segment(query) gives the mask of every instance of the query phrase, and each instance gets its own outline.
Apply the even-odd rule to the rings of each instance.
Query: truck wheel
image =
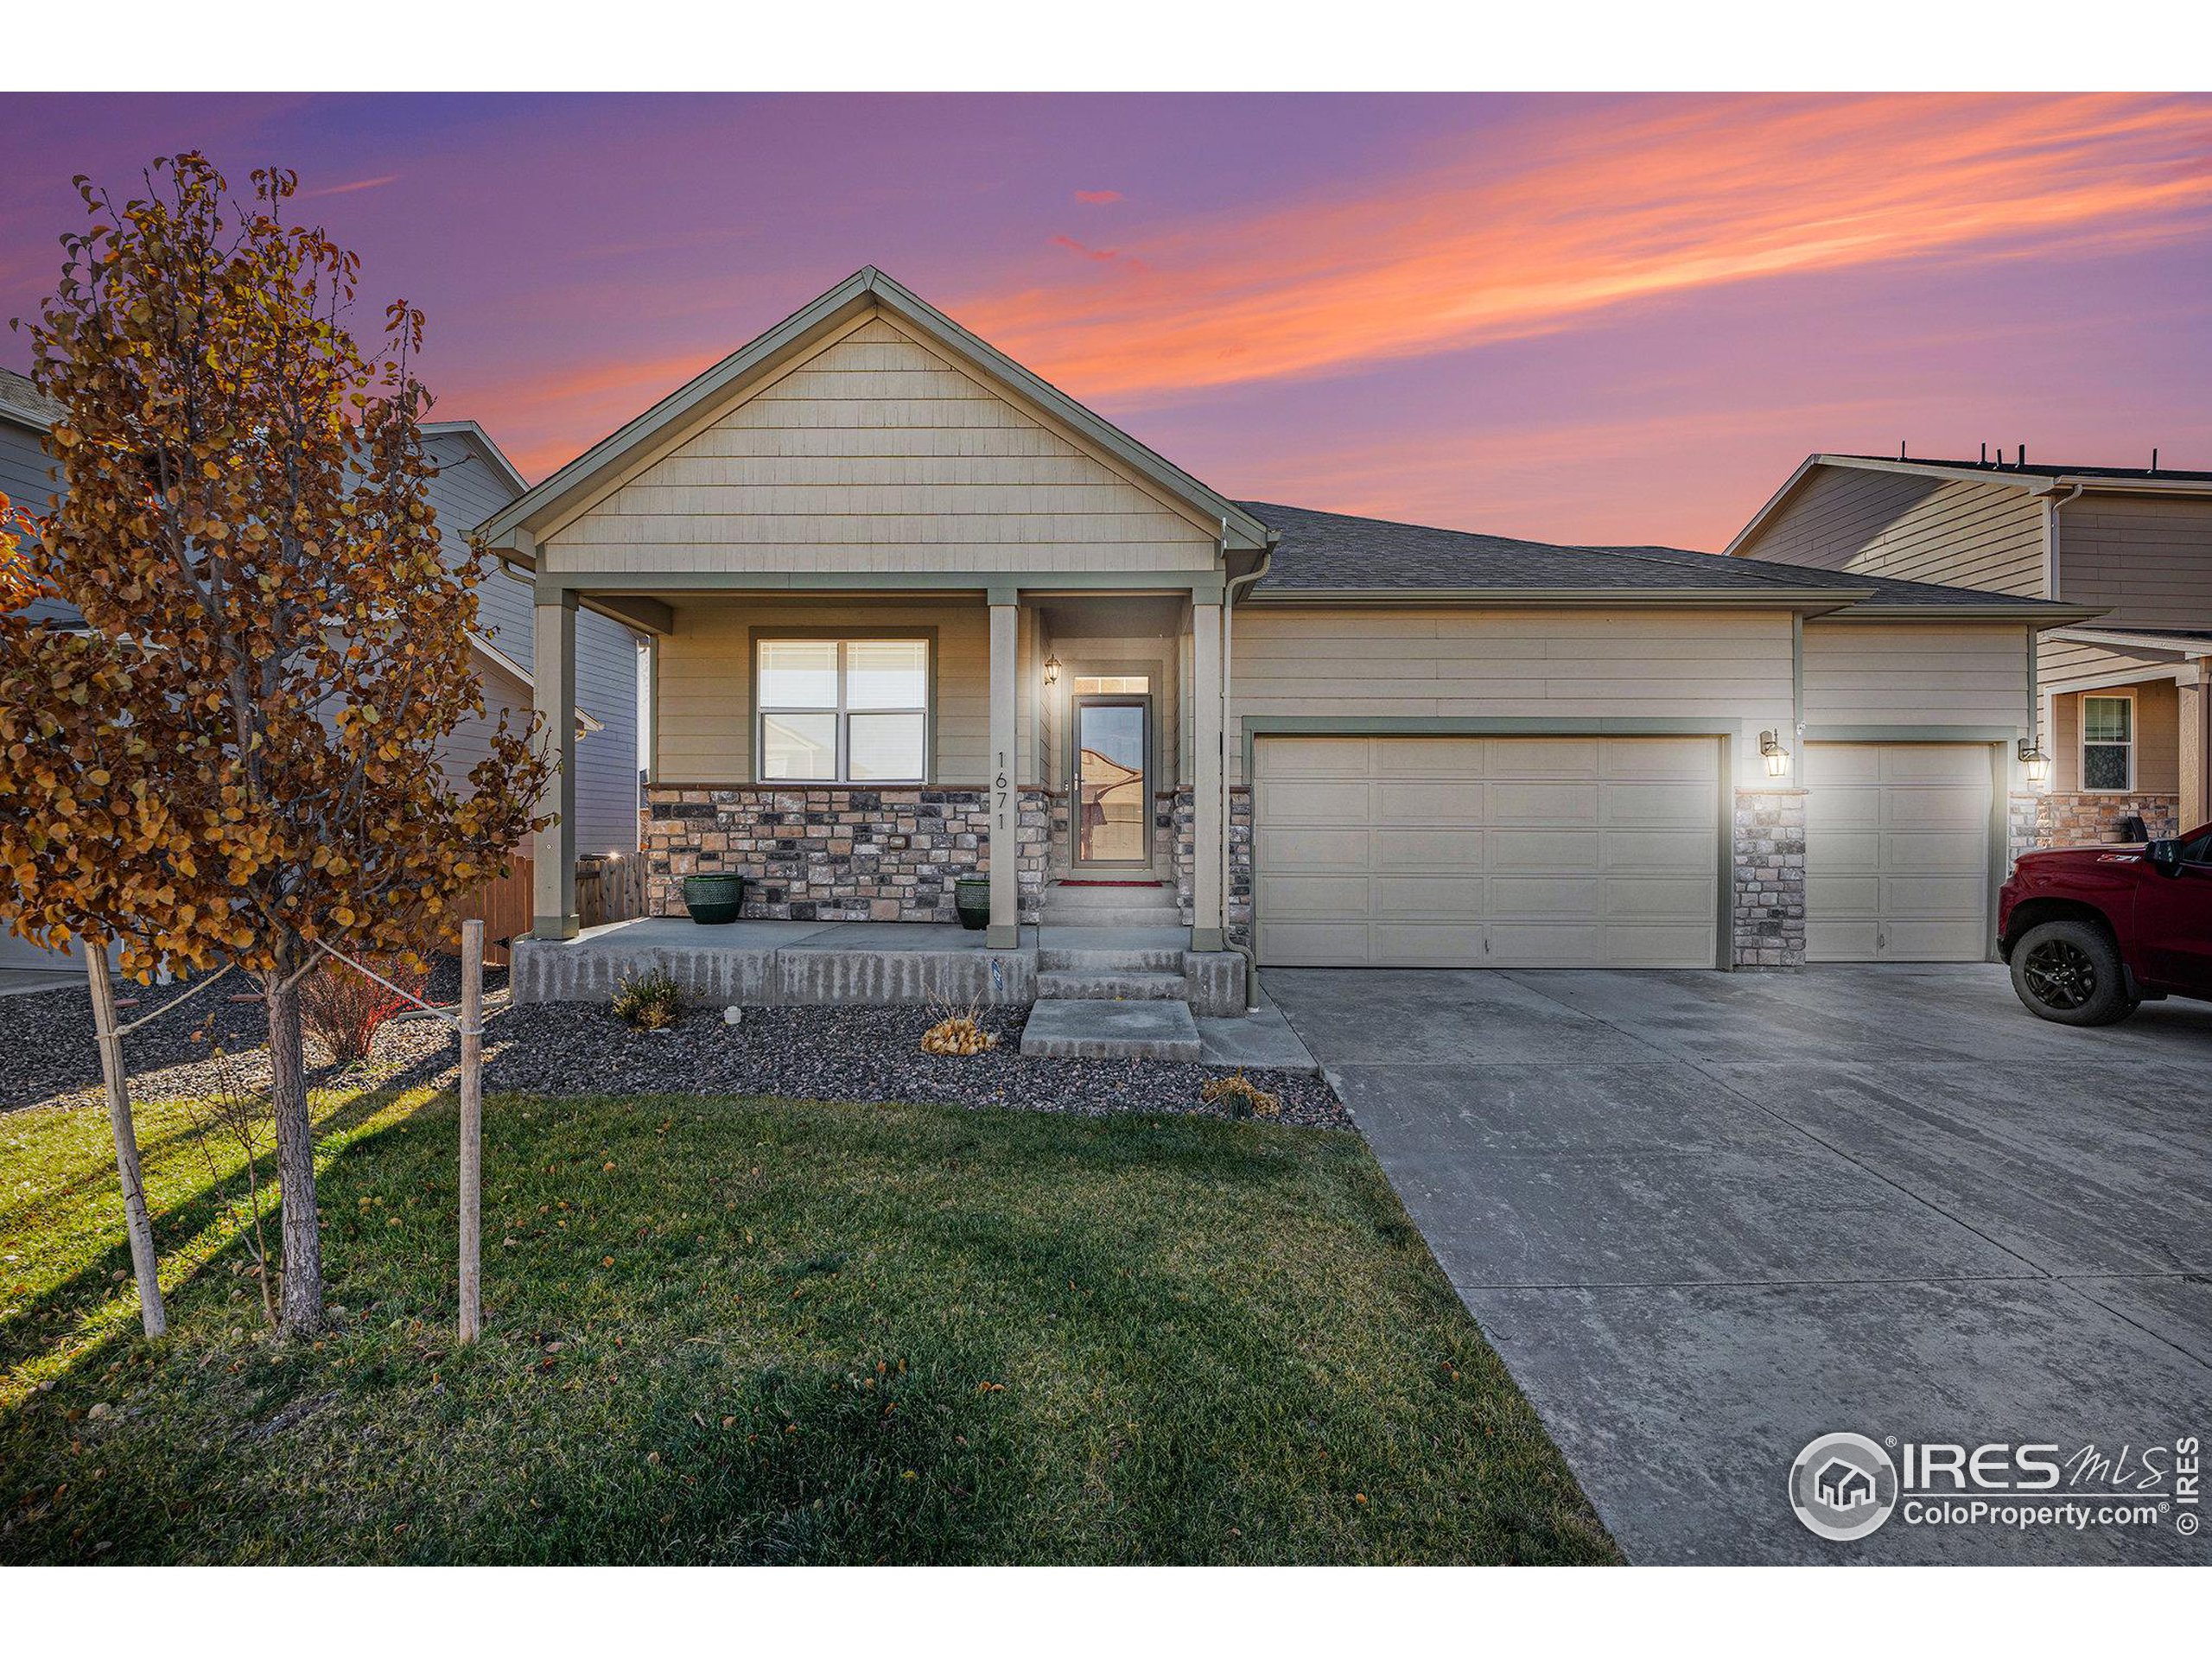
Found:
[[[2107,1025],[2126,1018],[2139,1005],[2129,996],[2120,956],[2111,938],[2101,929],[2084,921],[2061,918],[2036,925],[2020,938],[2012,951],[2011,973],[2016,994],[2031,1012],[2045,1020],[2081,1027]]]

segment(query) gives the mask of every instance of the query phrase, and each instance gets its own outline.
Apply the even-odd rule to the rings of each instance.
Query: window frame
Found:
[[[748,632],[752,781],[768,787],[859,789],[929,787],[935,782],[938,696],[938,631],[934,627],[860,626],[842,628],[823,626],[753,626]],[[850,709],[848,701],[848,649],[852,644],[884,641],[919,642],[924,645],[924,702],[918,708]],[[836,706],[808,709],[764,705],[760,696],[763,645],[771,643],[810,643],[836,646]],[[850,720],[855,711],[862,715],[922,715],[923,747],[921,776],[911,779],[854,780],[850,777]],[[831,715],[835,723],[833,777],[822,779],[770,778],[766,772],[765,721],[772,715]]]
[[[2137,698],[2133,690],[2116,691],[2082,692],[2077,715],[2077,766],[2081,789],[2083,793],[2117,796],[2131,795],[2136,791],[2139,731]],[[2088,705],[2097,700],[2120,702],[2128,704],[2127,736],[2123,743],[2111,740],[2092,740],[2089,735]],[[2088,781],[2088,753],[2092,747],[2107,748],[2121,747],[2126,752],[2126,783],[2118,788],[2092,785]]]

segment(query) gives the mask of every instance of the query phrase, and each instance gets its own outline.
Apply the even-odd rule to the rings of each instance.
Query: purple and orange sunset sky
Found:
[[[297,168],[308,210],[364,256],[365,328],[392,295],[427,308],[439,416],[477,418],[536,479],[861,264],[876,264],[1064,389],[1229,494],[1559,541],[1656,542],[1717,550],[1811,449],[1960,455],[2024,442],[2033,460],[2212,467],[2212,99],[2194,97],[1173,96],[11,96],[0,108],[0,316],[29,315],[58,273],[57,235],[81,223],[73,173],[126,190],[151,156],[199,147],[238,181],[264,162]],[[4,334],[0,363],[28,366],[23,336]]]

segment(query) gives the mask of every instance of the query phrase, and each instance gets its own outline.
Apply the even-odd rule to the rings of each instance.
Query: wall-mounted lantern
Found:
[[[1057,683],[1061,665],[1056,656],[1048,655],[1043,665],[1044,676],[1044,683],[1048,686]]]
[[[2024,766],[2027,779],[2031,786],[2040,787],[2048,783],[2051,774],[2051,759],[2031,739],[2021,739],[2018,747],[2018,758]]]
[[[1760,752],[1764,760],[1767,775],[1770,778],[1778,779],[1787,776],[1790,766],[1790,752],[1780,742],[1777,730],[1769,729],[1760,734]]]

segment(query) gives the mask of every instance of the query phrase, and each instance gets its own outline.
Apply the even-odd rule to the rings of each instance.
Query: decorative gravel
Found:
[[[941,1014],[928,1007],[806,1007],[744,1009],[741,1025],[729,1027],[719,1010],[694,1011],[666,1033],[634,1033],[598,1004],[538,1004],[497,1012],[486,1028],[486,1089],[555,1097],[632,1094],[761,1095],[799,1098],[996,1106],[1092,1116],[1137,1110],[1228,1116],[1198,1100],[1199,1088],[1224,1068],[1152,1062],[1023,1058],[1018,1049],[1026,1009],[982,1009],[978,1023],[1001,1038],[998,1047],[978,1057],[925,1055],[918,1040]],[[224,1001],[227,984],[124,1039],[135,1098],[147,1101],[211,1094],[231,1075],[245,1088],[266,1087],[265,1021],[260,1004]],[[96,1104],[102,1084],[86,992],[68,989],[0,998],[0,1109],[57,1100]],[[449,1083],[458,1042],[442,1022],[421,1019],[387,1024],[364,1066],[312,1065],[318,1054],[310,1039],[311,1088]],[[1350,1127],[1351,1119],[1318,1075],[1252,1070],[1249,1079],[1281,1100],[1281,1122],[1307,1127]],[[178,992],[158,988],[141,992],[126,1023]],[[450,963],[433,982],[434,1000],[455,995]],[[209,1017],[231,1062],[210,1058]]]

